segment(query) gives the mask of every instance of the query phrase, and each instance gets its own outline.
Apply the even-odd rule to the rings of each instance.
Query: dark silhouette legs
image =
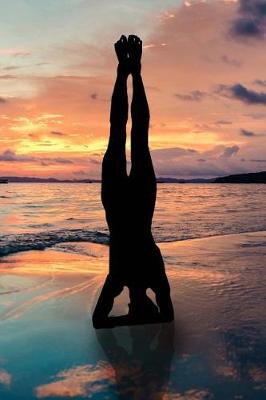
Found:
[[[159,249],[154,242],[151,231],[152,220],[156,198],[156,180],[148,145],[149,109],[141,74],[141,64],[142,42],[136,36],[130,35],[128,41],[124,35],[115,45],[118,62],[117,76],[112,97],[110,117],[110,135],[107,150],[104,156],[102,166],[102,200],[110,233],[109,272],[103,287],[93,315],[93,323],[96,328],[112,326],[119,320],[108,316],[113,306],[114,298],[120,294],[125,286],[129,287],[130,300],[128,317],[123,319],[125,324],[165,321],[171,321],[174,317],[169,284],[165,273],[163,260]],[[126,127],[128,116],[127,80],[130,72],[132,74],[133,82],[133,95],[131,107],[132,126],[131,133],[131,172],[127,176],[125,147],[126,141]],[[151,288],[154,292],[159,310],[146,293],[147,288]]]
[[[103,159],[102,168],[102,202],[107,214],[111,217],[112,211],[118,206],[117,202],[119,199],[122,186],[125,185],[127,179],[125,147],[126,143],[126,127],[128,116],[127,77],[128,79],[128,74],[123,63],[118,66],[116,82],[115,83],[111,101],[110,122],[110,133],[108,147]],[[123,42],[119,44],[123,48]]]
[[[126,38],[122,36],[120,40],[115,45],[115,47],[119,63],[117,70],[117,75],[112,96],[110,116],[110,133],[108,147],[103,159],[102,168],[102,185],[101,192],[102,202],[106,213],[106,217],[110,232],[109,268],[110,272],[106,279],[99,297],[93,316],[93,321],[95,326],[100,322],[101,326],[112,309],[115,297],[121,293],[124,287],[124,283],[114,270],[119,258],[119,249],[112,231],[116,229],[116,223],[119,219],[121,208],[124,204],[122,195],[127,184],[126,157],[125,149],[126,141],[126,127],[128,116],[128,107],[127,84],[128,72],[126,64],[127,62],[125,55],[126,54],[127,42]]]
[[[149,109],[145,93],[141,75],[139,74],[133,74],[133,95],[131,107],[132,126],[131,133],[131,169],[129,179],[140,210],[142,209],[143,222],[151,229],[152,218],[155,206],[156,196],[156,180],[148,145],[149,113]]]

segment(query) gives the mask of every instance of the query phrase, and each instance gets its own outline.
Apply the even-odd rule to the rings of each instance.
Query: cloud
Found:
[[[226,147],[220,157],[224,158],[228,158],[234,156],[239,150],[239,146],[235,145],[230,147]]]
[[[12,48],[0,48],[0,55],[7,56],[18,57],[22,57],[29,56],[32,54],[28,51]]]
[[[194,101],[198,102],[202,100],[206,95],[206,93],[202,91],[198,90],[194,90],[186,94],[180,94],[176,93],[175,96],[179,99],[185,101]]]
[[[110,384],[114,384],[115,380],[115,376],[113,368],[107,362],[98,362],[96,366],[90,365],[85,365],[77,366],[67,370],[62,371],[56,375],[53,382],[41,385],[35,388],[37,398],[54,397],[68,398],[79,397],[90,397],[94,394],[100,394],[101,392],[105,392]]]
[[[90,164],[93,164],[98,166],[102,164],[102,160],[101,159],[97,159],[92,157],[88,157],[90,158],[88,159]]]
[[[193,149],[188,148],[181,148],[177,147],[175,148],[171,148],[154,150],[151,152],[157,176],[165,176],[182,177],[186,178],[191,177],[196,177],[211,176],[222,175],[224,171],[212,164],[202,162],[200,169],[198,160],[201,153]]]
[[[233,96],[234,97],[239,100],[247,104],[259,104],[266,105],[266,92],[257,92],[253,90],[247,88],[241,84],[236,84],[232,86],[231,85],[230,90]]]
[[[262,137],[266,136],[266,133],[255,133],[252,131],[244,129],[241,129],[240,132],[241,135],[247,137]]]
[[[13,150],[9,149],[7,149],[1,154],[0,155],[0,162],[14,162],[31,163],[29,162],[40,163],[41,165],[62,164],[73,164],[72,160],[61,157],[53,157],[55,158],[47,157],[40,157],[24,155],[20,155],[16,154]]]
[[[243,129],[241,129],[240,134],[243,136],[248,137],[252,137],[256,136],[254,132]]]
[[[55,157],[57,158],[48,158],[48,161],[49,159],[52,163],[63,164],[73,164],[73,161],[72,160],[60,157]]]
[[[34,157],[30,156],[24,156],[18,155],[13,151],[9,149],[0,154],[0,161],[9,162],[24,162],[35,161]]]
[[[225,54],[224,53],[221,57],[221,61],[224,63],[234,67],[238,67],[241,66],[242,63],[236,59],[232,58],[231,58]]]
[[[6,80],[13,79],[17,79],[17,76],[16,75],[6,74],[2,74],[4,75],[0,75],[0,80]]]
[[[239,5],[238,16],[233,22],[231,29],[231,33],[236,37],[244,39],[249,38],[262,39],[266,32],[266,0],[240,0]]]
[[[242,114],[245,116],[249,118],[251,118],[255,120],[259,120],[264,119],[266,118],[266,113],[264,112],[255,112],[257,113],[252,113]]]
[[[9,65],[1,68],[3,69],[1,70],[8,71],[16,70],[22,67],[19,66]]]
[[[221,145],[217,145],[207,151],[200,152],[193,149],[181,148],[173,148],[154,150],[151,152],[157,176],[169,176],[181,178],[206,177],[212,177],[226,175],[230,173],[248,172],[248,165],[244,171],[243,163],[241,163],[238,157],[234,157],[240,150],[238,145],[227,146]]]
[[[259,79],[255,79],[253,83],[261,86],[266,87],[266,80]]]
[[[59,136],[65,136],[65,133],[58,131],[52,131],[50,132],[52,135]]]
[[[0,384],[7,386],[9,386],[11,382],[12,378],[12,377],[9,373],[2,369],[0,371]]]
[[[78,171],[74,171],[73,174],[75,176],[80,178],[80,177],[84,178],[84,177],[88,178],[88,171],[80,170],[76,170]]]
[[[219,121],[215,121],[214,124],[218,126],[223,125],[231,125],[232,123],[232,121],[226,120],[217,120]]]
[[[189,148],[189,149],[177,147],[173,148],[168,148],[152,150],[151,153],[153,157],[157,158],[163,156],[165,157],[174,158],[182,156],[189,156],[193,154],[197,154],[198,153],[196,150],[192,149]]]
[[[240,36],[245,36],[250,37],[250,36],[254,37],[258,37],[262,36],[262,31],[256,20],[251,19],[247,18],[243,18],[236,20],[233,26],[232,30],[235,35]]]

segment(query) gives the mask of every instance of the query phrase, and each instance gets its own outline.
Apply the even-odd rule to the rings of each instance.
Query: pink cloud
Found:
[[[32,54],[28,51],[20,49],[12,48],[0,48],[0,55],[6,56],[19,57],[23,57],[31,55]]]

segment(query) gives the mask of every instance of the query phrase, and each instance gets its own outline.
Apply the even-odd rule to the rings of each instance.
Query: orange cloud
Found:
[[[115,383],[115,376],[113,368],[108,363],[100,361],[95,366],[91,365],[78,366],[61,372],[56,375],[55,381],[47,384],[41,385],[36,388],[36,394],[37,398],[54,397],[65,397],[88,396],[94,393],[99,393],[108,388],[108,385]]]
[[[11,382],[12,378],[11,374],[10,374],[4,370],[2,368],[0,371],[0,384],[7,386],[9,386]]]

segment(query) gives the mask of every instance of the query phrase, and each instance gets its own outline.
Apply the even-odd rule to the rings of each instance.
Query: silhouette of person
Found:
[[[117,75],[112,96],[110,116],[110,134],[108,146],[102,162],[102,181],[101,196],[110,233],[109,272],[103,287],[93,314],[93,323],[95,328],[107,327],[114,324],[114,319],[107,318],[114,304],[114,298],[120,294],[125,286],[128,287],[130,300],[128,318],[123,320],[125,324],[146,323],[161,321],[172,321],[174,317],[169,285],[160,251],[153,238],[151,228],[156,198],[156,180],[148,144],[148,134],[150,114],[141,74],[142,41],[136,36],[130,35],[128,39],[123,35],[115,44],[115,49],[118,60]],[[128,116],[127,77],[132,74],[133,92],[131,107],[132,126],[131,131],[131,169],[128,177],[126,166],[126,127]],[[151,288],[154,292],[158,308],[146,294],[147,288]]]
[[[115,373],[115,390],[118,399],[145,399],[162,400],[169,389],[169,381],[172,362],[175,352],[175,344],[174,340],[175,334],[175,328],[173,322],[164,327],[161,324],[130,327],[129,332],[131,339],[123,347],[111,330],[97,330],[96,336],[99,343]]]

